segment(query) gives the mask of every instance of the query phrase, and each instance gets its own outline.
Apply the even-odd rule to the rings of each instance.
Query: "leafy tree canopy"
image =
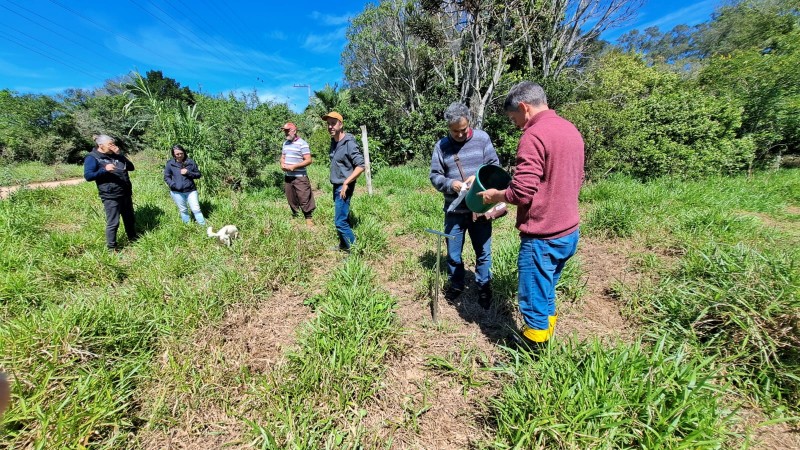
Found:
[[[173,99],[190,106],[196,103],[193,92],[187,87],[181,88],[180,83],[172,78],[164,76],[161,70],[152,70],[147,72],[143,79],[144,83],[157,100],[164,100]],[[132,83],[128,83],[125,87],[135,95],[139,92]]]

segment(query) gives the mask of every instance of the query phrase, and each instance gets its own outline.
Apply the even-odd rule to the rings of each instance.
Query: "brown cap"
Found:
[[[324,121],[330,118],[333,118],[343,122],[343,118],[342,115],[335,111],[332,111],[321,117]]]
[[[295,124],[290,122],[288,122],[281,127],[282,130],[296,130],[297,128]]]

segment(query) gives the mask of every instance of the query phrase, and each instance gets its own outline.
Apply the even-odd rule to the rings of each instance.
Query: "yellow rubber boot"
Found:
[[[548,321],[549,325],[548,329],[549,333],[550,336],[554,335],[554,331],[557,321],[558,316],[557,314],[552,316],[548,316]]]
[[[540,330],[530,328],[527,325],[523,327],[523,331],[522,333],[525,338],[535,343],[539,343],[539,344],[547,342],[551,336],[550,329]]]

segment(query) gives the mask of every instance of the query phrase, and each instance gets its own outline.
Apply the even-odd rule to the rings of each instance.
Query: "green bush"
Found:
[[[730,14],[722,17],[734,20],[738,17],[746,23],[761,19],[766,21],[760,23],[756,22],[744,27],[733,22],[723,36],[730,38],[741,34],[759,37],[750,42],[737,43],[729,47],[710,58],[699,74],[699,80],[704,90],[743,106],[744,112],[740,135],[750,135],[758,147],[758,164],[770,163],[775,156],[784,153],[797,154],[800,150],[800,136],[797,113],[800,102],[800,75],[797,69],[800,62],[800,29],[797,18],[797,5],[789,2],[742,2],[728,10]],[[779,12],[774,9],[778,4],[782,8],[794,8],[792,13]],[[775,21],[771,30],[766,28],[771,20]]]
[[[591,81],[581,94],[580,101],[565,108],[564,116],[574,122],[585,138],[587,174],[594,179],[615,172],[631,175],[643,180],[669,175],[681,178],[696,178],[712,174],[729,174],[749,168],[755,156],[755,143],[751,137],[738,138],[737,133],[742,124],[742,108],[736,104],[704,92],[691,82],[679,79],[676,75],[647,66],[639,56],[609,52],[590,68],[588,77]]]
[[[649,179],[669,175],[685,178],[696,178],[713,174],[727,174],[748,169],[754,156],[755,146],[751,138],[736,139],[736,131],[741,125],[741,108],[731,104],[724,99],[719,99],[705,94],[687,83],[666,89],[659,89],[646,98],[632,103],[625,111],[628,126],[624,136],[617,140],[620,156],[629,163],[631,174],[641,179]]]
[[[0,128],[0,158],[10,161],[38,161],[48,164],[59,162],[76,162],[84,150],[85,140],[79,136],[72,114],[60,103],[48,96],[27,94],[19,95],[7,89],[2,89],[0,93]]]

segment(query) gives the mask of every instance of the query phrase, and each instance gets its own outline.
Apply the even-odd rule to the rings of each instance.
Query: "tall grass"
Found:
[[[617,286],[637,316],[645,319],[655,340],[665,334],[675,341],[692,343],[703,354],[718,357],[729,364],[726,371],[736,386],[766,404],[776,401],[796,410],[800,405],[797,394],[800,380],[799,327],[800,316],[799,265],[800,235],[796,232],[799,217],[791,212],[800,202],[800,171],[790,171],[760,173],[753,177],[717,178],[694,182],[665,179],[643,184],[622,178],[590,186],[582,192],[582,198],[590,203],[589,224],[594,234],[617,238],[627,236],[640,241],[653,250],[677,258],[671,266],[641,267],[656,280],[626,293],[626,287]]]
[[[493,448],[543,448],[556,449],[589,448],[615,449],[620,448],[720,448],[732,437],[729,427],[732,414],[719,404],[724,387],[715,384],[716,373],[711,358],[699,358],[688,348],[662,338],[651,347],[638,342],[631,345],[621,344],[608,348],[596,340],[578,344],[571,342],[551,345],[536,356],[515,352],[509,366],[499,369],[507,378],[508,384],[499,397],[491,401],[491,419],[496,422],[497,434]]]
[[[104,243],[105,218],[93,183],[56,189],[20,191],[0,203],[0,356],[0,369],[12,375],[13,406],[3,418],[2,444],[10,447],[67,448],[119,448],[128,444],[143,422],[138,416],[141,406],[136,395],[140,386],[151,378],[154,356],[161,351],[160,342],[189,334],[202,325],[218,321],[229,304],[258,302],[284,283],[302,283],[308,278],[307,259],[323,254],[327,238],[278,218],[288,216],[288,208],[280,201],[253,201],[244,196],[201,198],[209,222],[217,227],[231,222],[238,225],[243,235],[231,250],[206,237],[202,227],[182,224],[159,174],[163,158],[141,153],[136,156],[137,170],[132,173],[137,224],[144,236],[133,246],[121,237],[123,248],[120,254],[109,254]],[[304,245],[285,245],[302,239]]]
[[[331,189],[325,165],[313,164],[309,171],[318,206],[313,229],[290,219],[277,166],[263,166],[262,177],[249,192],[220,191],[200,198],[209,223],[216,227],[234,222],[243,233],[232,249],[217,245],[200,226],[182,224],[160,176],[164,152],[135,154],[134,201],[143,237],[133,245],[121,237],[122,252],[110,255],[104,248],[104,214],[93,183],[57,189],[20,191],[0,204],[0,366],[13,380],[13,405],[3,418],[0,446],[11,448],[136,448],[143,430],[167,430],[178,425],[184,413],[214,400],[236,421],[246,422],[236,414],[246,411],[249,445],[264,448],[352,448],[374,445],[375,439],[363,425],[372,398],[381,394],[386,358],[397,349],[396,300],[380,287],[373,269],[385,265],[395,236],[415,236],[428,243],[425,228],[442,229],[442,196],[431,188],[424,168],[383,168],[375,177],[376,196],[366,196],[361,178],[353,205],[357,249],[348,257],[327,250],[336,243]],[[507,365],[487,372],[488,361],[470,346],[426,358],[428,370],[453,378],[469,392],[502,382],[506,389],[490,406],[486,424],[497,436],[482,445],[498,448],[707,448],[731,446],[729,388],[796,411],[798,384],[798,216],[800,170],[742,178],[719,178],[697,182],[662,180],[646,183],[619,178],[586,186],[581,195],[586,214],[583,235],[613,243],[628,240],[638,247],[638,269],[648,282],[614,288],[646,326],[641,343],[555,342],[538,357],[511,351]],[[192,342],[196,329],[218,323],[231,306],[265,304],[276,290],[293,285],[313,294],[314,318],[299,328],[297,343],[284,362],[265,374],[250,373],[246,367],[230,370],[223,378],[237,385],[236,399],[217,391],[195,354],[173,355],[169,343]],[[494,284],[498,298],[510,300],[515,297],[518,237],[511,217],[494,222]],[[566,267],[559,286],[559,301],[575,302],[583,296],[586,261],[580,253]],[[399,279],[404,270],[429,277],[429,246],[385,271]],[[405,405],[412,433],[432,398],[427,390],[422,402]],[[152,397],[144,386],[162,385]]]
[[[658,333],[665,333],[675,340],[692,342],[710,355],[718,356],[731,363],[731,372],[737,382],[748,390],[766,398],[784,399],[793,408],[800,408],[800,314],[800,271],[797,266],[798,254],[781,250],[760,252],[741,243],[733,246],[709,243],[701,247],[690,249],[675,272],[664,277],[656,288],[646,294],[645,304],[649,305],[651,322]]]

